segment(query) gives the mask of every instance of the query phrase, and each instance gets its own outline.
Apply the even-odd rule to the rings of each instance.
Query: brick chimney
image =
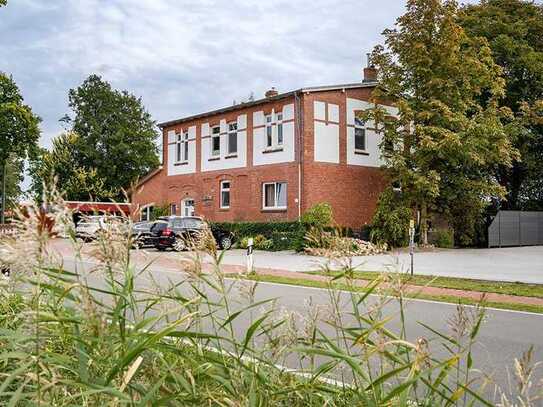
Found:
[[[367,66],[363,68],[363,82],[376,82],[377,80],[377,70],[374,66],[374,65],[370,63],[370,54],[368,53],[366,54],[367,60]]]
[[[279,94],[275,87],[272,87],[271,89],[265,92],[265,97],[267,98],[271,98],[277,96]]]

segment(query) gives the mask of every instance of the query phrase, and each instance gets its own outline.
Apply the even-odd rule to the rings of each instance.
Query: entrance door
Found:
[[[184,199],[181,203],[181,215],[184,216],[193,216],[195,211],[194,206],[194,200],[190,198],[186,198],[188,199]]]

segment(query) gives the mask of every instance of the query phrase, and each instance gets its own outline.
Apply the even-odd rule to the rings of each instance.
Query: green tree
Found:
[[[13,155],[7,159],[6,164],[6,209],[10,209],[16,206],[17,201],[21,197],[22,193],[21,184],[24,178],[24,160]],[[2,192],[0,189],[0,196]]]
[[[34,115],[30,107],[24,104],[24,101],[17,86],[12,77],[0,72],[0,179],[3,173],[8,171],[3,169],[9,158],[16,161],[26,157],[27,153],[37,144],[40,134],[39,127],[38,127],[40,120],[38,116]],[[0,223],[4,223],[4,204],[0,210]],[[7,199],[7,194],[4,195],[3,199]]]
[[[543,102],[543,5],[521,0],[487,0],[475,5],[469,5],[462,8],[459,17],[459,22],[470,37],[483,37],[487,39],[495,61],[503,68],[506,87],[505,97],[501,101],[501,105],[509,108],[514,114],[514,118],[506,124],[506,129],[514,145],[521,153],[520,159],[514,161],[512,166],[500,166],[496,173],[500,183],[507,189],[507,196],[501,207],[509,209],[543,209],[543,201],[541,191],[537,186],[543,184],[543,172],[541,164],[543,160],[543,110],[540,106]]]
[[[112,90],[111,85],[96,75],[91,75],[78,88],[69,90],[69,105],[75,117],[66,119],[72,129],[78,136],[74,143],[74,156],[80,167],[89,170],[95,169],[98,179],[103,180],[105,190],[114,192],[113,198],[123,199],[123,189],[128,189],[132,183],[159,165],[158,149],[155,143],[157,136],[154,122],[144,107],[141,100],[125,91]]]
[[[384,30],[385,46],[376,46],[370,59],[379,72],[379,84],[374,94],[376,100],[394,100],[399,112],[394,118],[378,103],[363,116],[374,121],[384,137],[381,147],[385,160],[385,165],[392,182],[401,184],[403,199],[412,209],[420,211],[420,234],[422,243],[427,244],[428,221],[431,214],[438,213],[447,218],[459,237],[459,242],[466,244],[472,239],[464,223],[476,223],[478,214],[459,224],[456,217],[469,215],[457,212],[464,205],[475,206],[479,215],[489,197],[504,195],[504,189],[498,185],[493,176],[496,167],[510,165],[515,153],[500,121],[502,113],[497,108],[497,101],[503,94],[504,82],[500,75],[502,70],[494,62],[489,47],[484,39],[469,37],[456,21],[457,7],[455,1],[427,0],[408,0],[406,14],[397,19],[395,28]]]
[[[40,149],[31,157],[29,172],[32,179],[31,189],[38,200],[42,197],[44,183],[49,184],[55,182],[67,200],[83,201],[92,200],[105,200],[112,197],[113,193],[107,189],[105,179],[99,176],[96,169],[82,167],[77,160],[80,138],[76,133],[68,132],[62,134],[54,139],[51,151]]]

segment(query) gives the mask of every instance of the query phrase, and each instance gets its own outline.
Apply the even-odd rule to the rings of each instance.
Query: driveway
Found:
[[[433,251],[414,253],[414,270],[416,274],[479,279],[543,284],[543,246],[481,249],[437,249]],[[317,270],[325,265],[327,259],[288,252],[265,252],[255,251],[254,258],[256,268],[269,268],[293,271],[306,271]],[[353,257],[353,263],[360,271],[383,271],[387,270],[409,272],[409,253],[403,251],[389,254]],[[224,264],[241,265],[245,264],[245,250],[232,250],[225,253]]]

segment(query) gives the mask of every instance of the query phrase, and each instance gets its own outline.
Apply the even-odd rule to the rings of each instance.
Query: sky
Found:
[[[116,88],[126,90],[142,98],[144,104],[155,120],[161,122],[226,106],[246,99],[251,92],[259,99],[272,85],[281,92],[308,86],[354,82],[360,80],[366,53],[381,40],[380,33],[386,28],[392,26],[396,17],[403,13],[404,0],[268,0],[264,1],[230,0],[8,0],[8,6],[0,9],[0,71],[12,74],[26,101],[42,119],[40,145],[50,147],[52,139],[64,129],[58,119],[68,113],[68,91],[82,83],[91,73],[99,74]]]

